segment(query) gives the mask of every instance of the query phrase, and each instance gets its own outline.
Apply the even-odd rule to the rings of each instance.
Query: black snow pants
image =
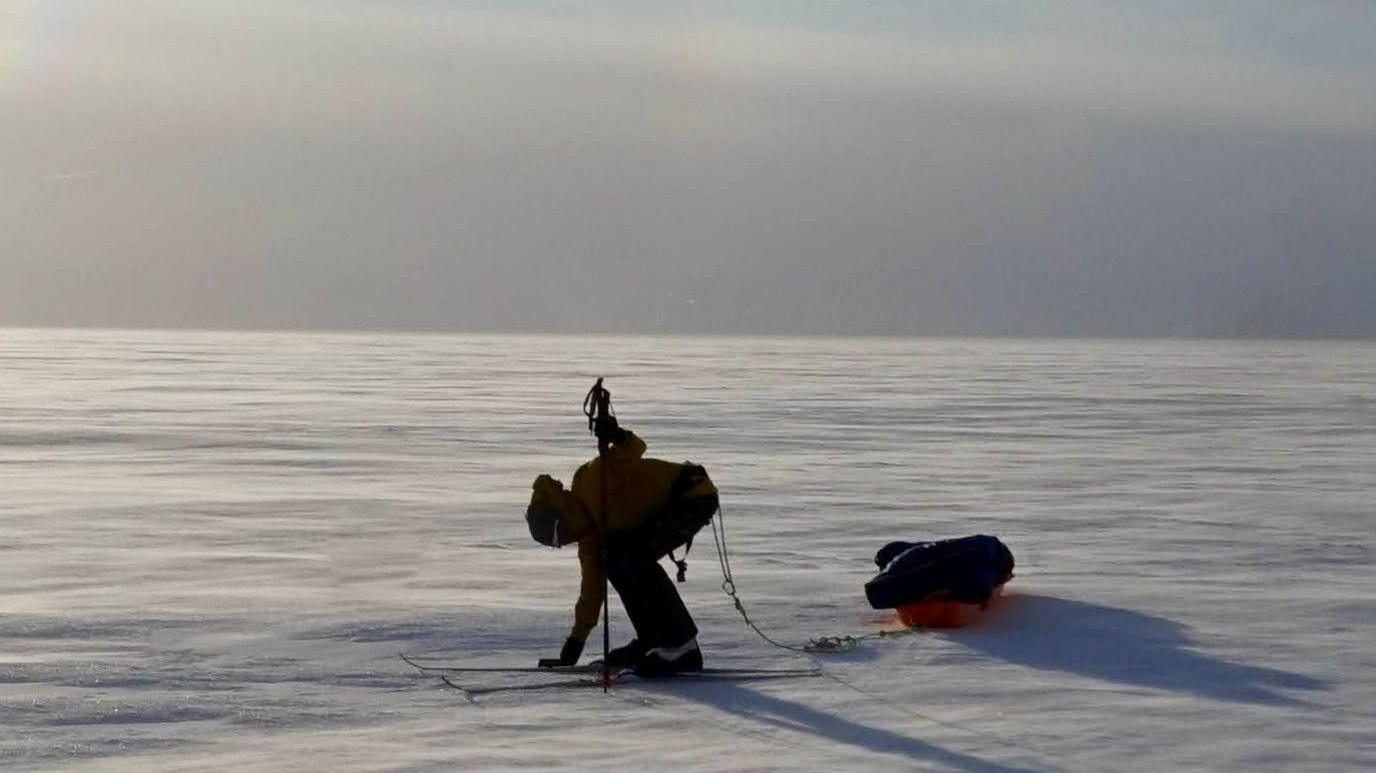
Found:
[[[690,541],[697,530],[710,521],[719,506],[717,494],[691,498],[682,497],[677,491],[687,488],[694,474],[706,475],[699,466],[686,466],[681,480],[685,485],[677,486],[666,505],[639,527],[613,535],[608,539],[606,567],[608,579],[620,598],[635,631],[636,639],[647,647],[676,647],[696,636],[698,629],[675,586],[659,562],[661,558]]]

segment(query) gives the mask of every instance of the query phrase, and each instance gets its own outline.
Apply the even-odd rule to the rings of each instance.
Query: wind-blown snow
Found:
[[[1356,343],[595,338],[33,331],[0,331],[0,761],[8,768],[129,770],[636,767],[673,770],[826,769],[1083,770],[1125,769],[1352,770],[1376,766],[1376,588],[1371,537],[1376,486],[1376,345]],[[622,421],[646,438],[654,456],[705,463],[722,489],[736,579],[753,619],[779,641],[896,628],[862,598],[873,552],[886,541],[991,533],[1006,540],[1019,561],[1009,598],[976,628],[872,641],[853,654],[819,657],[827,677],[769,682],[678,684],[490,695],[473,702],[395,659],[402,651],[483,664],[527,665],[556,652],[570,624],[576,557],[532,544],[520,516],[536,473],[568,477],[595,450],[578,406],[595,376],[606,376]],[[696,543],[684,595],[698,618],[708,665],[790,666],[807,662],[756,639],[721,592],[711,538]],[[614,613],[614,640],[630,630]],[[474,678],[485,685],[530,677]]]

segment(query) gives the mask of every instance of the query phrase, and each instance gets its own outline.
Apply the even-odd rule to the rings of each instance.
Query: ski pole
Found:
[[[600,556],[604,577],[603,622],[603,662],[602,677],[604,693],[608,692],[611,679],[611,671],[609,663],[610,641],[609,616],[610,596],[610,586],[608,568],[608,553],[606,521],[607,517],[607,478],[610,462],[610,442],[603,433],[596,432],[598,423],[610,415],[610,393],[602,386],[603,378],[599,377],[585,399],[584,410],[589,419],[589,427],[597,436],[599,463],[599,515],[602,522],[597,524],[601,532]]]

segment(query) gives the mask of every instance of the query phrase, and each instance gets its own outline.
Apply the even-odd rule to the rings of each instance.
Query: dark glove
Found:
[[[538,661],[538,666],[542,668],[549,668],[563,666],[571,666],[576,664],[584,647],[584,641],[571,636],[564,643],[558,658],[543,658]]]
[[[612,443],[619,442],[625,435],[625,431],[620,428],[616,418],[613,416],[602,416],[596,420],[594,428],[594,435],[600,440],[605,440]]]

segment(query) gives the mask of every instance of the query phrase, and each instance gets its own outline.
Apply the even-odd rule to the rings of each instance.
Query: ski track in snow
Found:
[[[1376,345],[1362,343],[571,337],[0,330],[0,600],[0,766],[14,770],[429,769],[651,767],[693,771],[798,769],[1031,770],[1191,769],[1360,770],[1376,766],[1376,584],[1371,537],[1376,486]],[[862,598],[874,551],[886,541],[992,533],[1006,540],[1019,562],[1006,599],[977,627],[867,642],[857,653],[816,657],[827,677],[740,683],[648,684],[465,697],[395,658],[402,651],[485,665],[527,665],[556,651],[568,631],[577,578],[575,555],[531,545],[520,516],[538,472],[564,479],[594,450],[578,405],[595,376],[606,376],[619,414],[663,458],[704,462],[721,487],[737,585],[753,619],[780,641],[896,627]],[[696,540],[684,593],[698,620],[709,665],[781,668],[812,662],[761,643],[723,597],[710,534]],[[521,683],[532,675],[478,675],[481,684]],[[614,606],[614,639],[630,630]]]

